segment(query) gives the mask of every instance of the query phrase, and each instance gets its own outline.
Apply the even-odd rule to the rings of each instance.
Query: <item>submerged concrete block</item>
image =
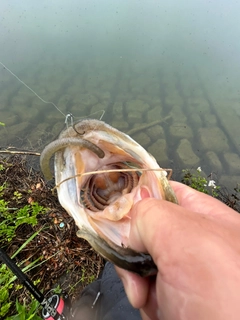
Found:
[[[232,174],[240,174],[240,159],[239,155],[235,153],[227,152],[228,153],[224,153],[224,159],[226,162],[228,172]]]
[[[213,114],[205,114],[204,117],[204,122],[205,126],[210,127],[217,126],[217,119],[215,115]]]
[[[146,132],[153,142],[154,142],[159,139],[161,138],[165,138],[165,135],[163,127],[159,125],[154,125],[154,126],[147,129],[146,128]]]
[[[216,113],[218,113],[219,118],[223,127],[228,134],[233,144],[234,144],[240,154],[240,119],[236,112],[231,107],[231,105],[226,105],[225,108],[221,109],[216,107]]]
[[[200,148],[201,148],[207,151],[214,151],[218,153],[221,152],[225,152],[229,150],[229,146],[227,137],[226,136],[222,130],[218,127],[209,127],[205,128],[200,128],[198,132],[199,134],[199,138]]]
[[[31,126],[29,122],[20,122],[22,123],[15,124],[6,128],[7,132],[8,139],[11,140],[21,139],[25,138],[25,136],[29,130],[30,126]]]
[[[108,104],[106,103],[99,103],[95,104],[95,105],[91,107],[91,116],[98,119],[99,118],[101,117],[104,112],[107,112]]]
[[[158,139],[158,140],[151,144],[152,145],[148,148],[148,152],[152,154],[154,156],[158,163],[162,168],[168,166],[170,161],[169,160],[167,152],[167,144],[165,139]]]
[[[203,122],[200,115],[197,113],[192,113],[189,117],[189,122],[191,125],[194,132],[196,132],[199,128],[203,126]]]
[[[231,190],[232,192],[234,188],[238,186],[239,188],[240,182],[240,175],[222,175],[220,178],[219,183],[222,187],[223,186],[228,189],[230,194],[231,194]]]
[[[176,154],[183,168],[188,168],[197,167],[200,163],[200,158],[195,154],[193,150],[190,142],[186,139],[181,139],[180,143],[176,151]]]
[[[142,132],[138,132],[140,133],[136,133],[132,135],[132,138],[135,140],[141,145],[145,148],[146,148],[147,144],[148,146],[151,141],[149,137],[146,133]]]
[[[175,124],[180,122],[182,123],[186,123],[187,121],[186,113],[183,109],[181,105],[174,105],[173,108],[172,108],[170,113],[172,117],[174,125]]]
[[[150,106],[145,102],[141,100],[137,100],[138,99],[134,100],[131,100],[126,102],[126,109],[127,113],[130,112],[141,112],[141,113],[146,111],[149,110]]]
[[[0,121],[5,124],[6,127],[13,125],[19,120],[19,116],[15,113],[4,110],[5,111],[1,111],[1,117]],[[1,130],[2,128],[4,126],[1,126]]]
[[[158,119],[161,119],[162,106],[160,104],[156,106],[147,112],[147,122],[151,122]]]
[[[212,151],[208,151],[206,154],[206,157],[208,161],[210,168],[210,170],[216,173],[218,173],[222,172],[222,164],[220,160],[219,159],[219,158],[216,153]]]
[[[210,114],[211,113],[208,101],[203,97],[191,97],[189,98],[188,99],[188,105],[191,110],[195,110],[193,111],[202,115],[206,114]]]
[[[115,118],[114,116],[114,120],[111,124],[111,126],[112,126],[117,129],[125,133],[127,133],[127,132],[129,128],[129,124],[125,121],[121,121],[115,120]]]
[[[192,130],[190,126],[186,125],[186,123],[176,123],[170,126],[170,136],[173,138],[185,138],[189,140],[193,137],[193,135]]]

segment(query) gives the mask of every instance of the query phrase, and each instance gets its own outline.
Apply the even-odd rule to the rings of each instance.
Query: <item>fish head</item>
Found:
[[[155,159],[140,145],[129,136],[101,121],[95,120],[84,120],[67,129],[60,134],[58,141],[69,141],[55,153],[55,177],[59,201],[64,208],[73,218],[79,229],[78,236],[85,238],[102,256],[126,269],[132,269],[126,264],[126,260],[131,262],[135,256],[144,260],[149,259],[133,251],[129,246],[128,242],[131,224],[131,210],[138,201],[148,197],[166,200],[177,203],[174,193],[169,184],[166,171],[160,168]]]

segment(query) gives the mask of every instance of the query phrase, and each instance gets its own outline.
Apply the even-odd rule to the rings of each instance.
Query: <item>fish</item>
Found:
[[[169,183],[166,170],[161,168],[154,157],[150,154],[138,143],[128,135],[102,121],[94,119],[86,119],[75,123],[61,132],[58,138],[46,146],[40,155],[40,164],[42,172],[47,180],[53,179],[49,160],[55,155],[54,163],[55,181],[59,201],[62,206],[73,218],[78,228],[77,236],[86,239],[95,250],[106,259],[112,262],[119,267],[136,273],[143,277],[157,274],[157,268],[152,258],[148,253],[136,251],[129,247],[128,241],[131,227],[131,210],[136,203],[146,197],[161,199],[177,203],[177,198]]]

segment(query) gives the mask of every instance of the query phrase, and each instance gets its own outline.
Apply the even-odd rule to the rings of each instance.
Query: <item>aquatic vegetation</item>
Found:
[[[182,170],[183,174],[182,182],[187,185],[199,191],[213,196],[217,198],[219,194],[220,186],[216,185],[216,181],[211,178],[211,174],[207,179],[202,171],[201,167],[196,168],[198,169],[186,169]]]

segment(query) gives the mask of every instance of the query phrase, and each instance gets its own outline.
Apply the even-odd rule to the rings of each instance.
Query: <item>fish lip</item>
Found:
[[[110,240],[107,242],[97,234],[90,232],[83,227],[77,231],[77,236],[84,239],[88,241],[93,248],[105,259],[112,262],[112,263],[121,268],[138,274],[143,277],[151,276],[156,274],[158,270],[152,258],[149,254],[138,252],[130,248],[122,247],[118,246]]]

